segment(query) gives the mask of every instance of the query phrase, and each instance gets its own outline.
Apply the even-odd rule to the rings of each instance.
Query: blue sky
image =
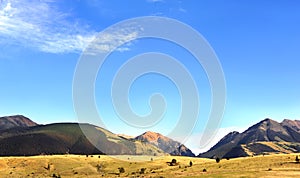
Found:
[[[148,0],[123,1],[69,0],[63,1],[53,0],[0,0],[0,116],[22,114],[41,124],[56,122],[77,122],[72,99],[72,82],[77,63],[83,50],[95,36],[99,32],[116,23],[129,18],[144,16],[159,16],[173,18],[189,25],[203,35],[215,51],[222,65],[226,81],[226,106],[220,131],[215,140],[232,130],[242,130],[255,123],[267,117],[280,121],[285,118],[294,119],[299,119],[300,113],[300,49],[300,2],[293,0],[240,1],[236,0],[200,1],[192,0],[188,1]],[[179,94],[174,84],[165,77],[155,74],[149,74],[138,79],[132,86],[129,100],[134,111],[139,114],[144,115],[149,112],[148,100],[151,93],[159,92],[164,95],[168,106],[164,119],[153,128],[141,129],[131,129],[118,119],[112,108],[110,93],[110,87],[115,71],[129,58],[137,54],[154,51],[165,53],[179,59],[189,70],[197,83],[201,103],[199,121],[193,132],[193,137],[200,137],[204,127],[204,123],[209,113],[211,96],[209,82],[202,67],[194,63],[191,56],[183,49],[167,41],[150,39],[142,39],[123,46],[122,50],[114,52],[106,61],[103,68],[98,74],[95,95],[99,112],[107,127],[115,133],[125,133],[131,135],[137,135],[148,129],[166,134],[176,125],[176,117],[179,113],[180,103]],[[186,142],[196,153],[202,150],[190,142]],[[118,38],[129,38],[124,34],[118,34]],[[114,40],[106,43],[114,44]]]

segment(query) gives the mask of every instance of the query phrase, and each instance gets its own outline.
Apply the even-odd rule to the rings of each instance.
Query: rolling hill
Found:
[[[0,132],[0,155],[18,156],[23,155],[57,154],[64,154],[68,153],[73,154],[124,154],[133,155],[140,154],[151,155],[155,154],[160,155],[165,153],[163,151],[152,145],[135,141],[135,142],[122,138],[102,128],[87,124],[67,123],[59,123],[57,124],[41,125],[39,126],[23,128],[18,127],[5,130]],[[93,143],[97,143],[95,148],[82,132],[81,128],[89,130],[89,134],[93,134]]]
[[[19,115],[17,116],[8,116],[0,118],[0,155],[15,156],[50,154],[64,154],[68,153],[73,154],[98,154],[121,155],[171,155],[194,156],[194,154],[187,148],[183,145],[164,136],[158,133],[148,132],[135,138],[127,136],[115,134],[105,129],[89,124],[67,123],[56,123],[44,125],[39,125],[24,116]],[[150,134],[157,136],[155,144],[150,138]],[[86,134],[90,134],[86,138]],[[82,130],[84,130],[84,135]]]
[[[256,124],[252,126],[242,133],[234,132],[230,133],[224,137],[214,146],[208,151],[199,155],[199,157],[213,158],[216,157],[222,158],[223,157],[228,158],[239,157],[264,154],[281,153],[294,153],[300,151],[300,121],[294,121],[285,119],[283,122],[279,123],[276,121],[269,119],[265,119]]]

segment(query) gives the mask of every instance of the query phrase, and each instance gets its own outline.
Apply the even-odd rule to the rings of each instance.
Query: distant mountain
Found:
[[[35,126],[39,125],[37,124],[28,118],[24,116],[20,115],[13,115],[15,116],[10,116],[0,117],[0,130],[3,130],[18,127],[29,127]]]
[[[269,119],[265,119],[256,124],[252,126],[242,133],[232,132],[227,135],[223,138],[213,147],[208,151],[199,155],[199,157],[205,157],[212,158],[217,157],[221,158],[224,157],[228,158],[246,156],[262,154],[279,153],[292,153],[300,151],[300,121],[293,121],[285,119],[281,124],[273,120]]]
[[[45,125],[39,125],[28,118],[20,115],[0,117],[0,156],[40,155],[41,154],[64,154],[68,153],[73,154],[93,154],[130,155],[167,155],[165,154],[188,156],[195,156],[189,149],[180,143],[166,137],[158,133],[151,132],[147,132],[137,137],[133,137],[122,134],[118,135],[107,130],[90,124],[66,123],[57,123]],[[90,134],[87,139],[86,134]],[[93,142],[96,146],[90,143]],[[84,130],[84,135],[82,130]]]
[[[134,140],[136,140],[144,142],[149,143],[157,147],[167,153],[172,154],[170,155],[189,156],[193,157],[195,156],[190,149],[189,149],[182,144],[169,138],[162,135],[158,133],[148,131],[134,138]]]
[[[58,154],[63,154],[67,153],[74,154],[122,154],[135,155],[139,154],[152,155],[160,155],[165,153],[163,151],[152,145],[135,141],[128,140],[118,136],[102,128],[87,124],[83,124],[71,123],[60,123],[58,124],[53,124],[22,128],[18,127],[6,130],[0,131],[0,155],[11,155],[9,156],[23,155]],[[90,142],[83,133],[81,129],[84,129],[94,136],[92,141],[97,144],[97,148],[93,145]],[[96,149],[100,147],[100,150]]]

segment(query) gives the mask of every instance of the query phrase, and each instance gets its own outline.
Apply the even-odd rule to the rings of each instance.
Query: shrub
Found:
[[[119,169],[118,167],[119,173],[125,173],[125,169],[123,167],[119,167]]]
[[[97,170],[97,172],[101,172],[102,168],[102,165],[101,164],[97,164],[96,166]]]
[[[171,162],[166,162],[170,165],[168,166],[174,166],[178,165],[177,160],[176,159],[172,159]]]
[[[190,167],[194,166],[193,165],[192,161],[189,162]]]
[[[218,163],[220,162],[220,158],[217,157],[216,160],[217,164]]]
[[[297,155],[295,160],[298,164],[300,160],[298,156]]]
[[[52,177],[56,178],[60,178],[62,177],[58,174],[59,175],[53,174]]]
[[[50,164],[48,162],[47,167],[43,167],[47,170],[50,170]]]
[[[203,172],[207,172],[207,171],[204,167]]]
[[[141,168],[140,173],[140,174],[144,174],[146,169],[147,168]]]

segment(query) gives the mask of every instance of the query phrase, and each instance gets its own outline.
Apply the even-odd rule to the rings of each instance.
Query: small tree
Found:
[[[300,162],[300,160],[297,154],[295,161],[298,163]]]
[[[220,158],[217,157],[216,160],[217,164],[218,163],[220,162]]]
[[[193,164],[191,160],[189,163],[189,164],[191,168]]]

